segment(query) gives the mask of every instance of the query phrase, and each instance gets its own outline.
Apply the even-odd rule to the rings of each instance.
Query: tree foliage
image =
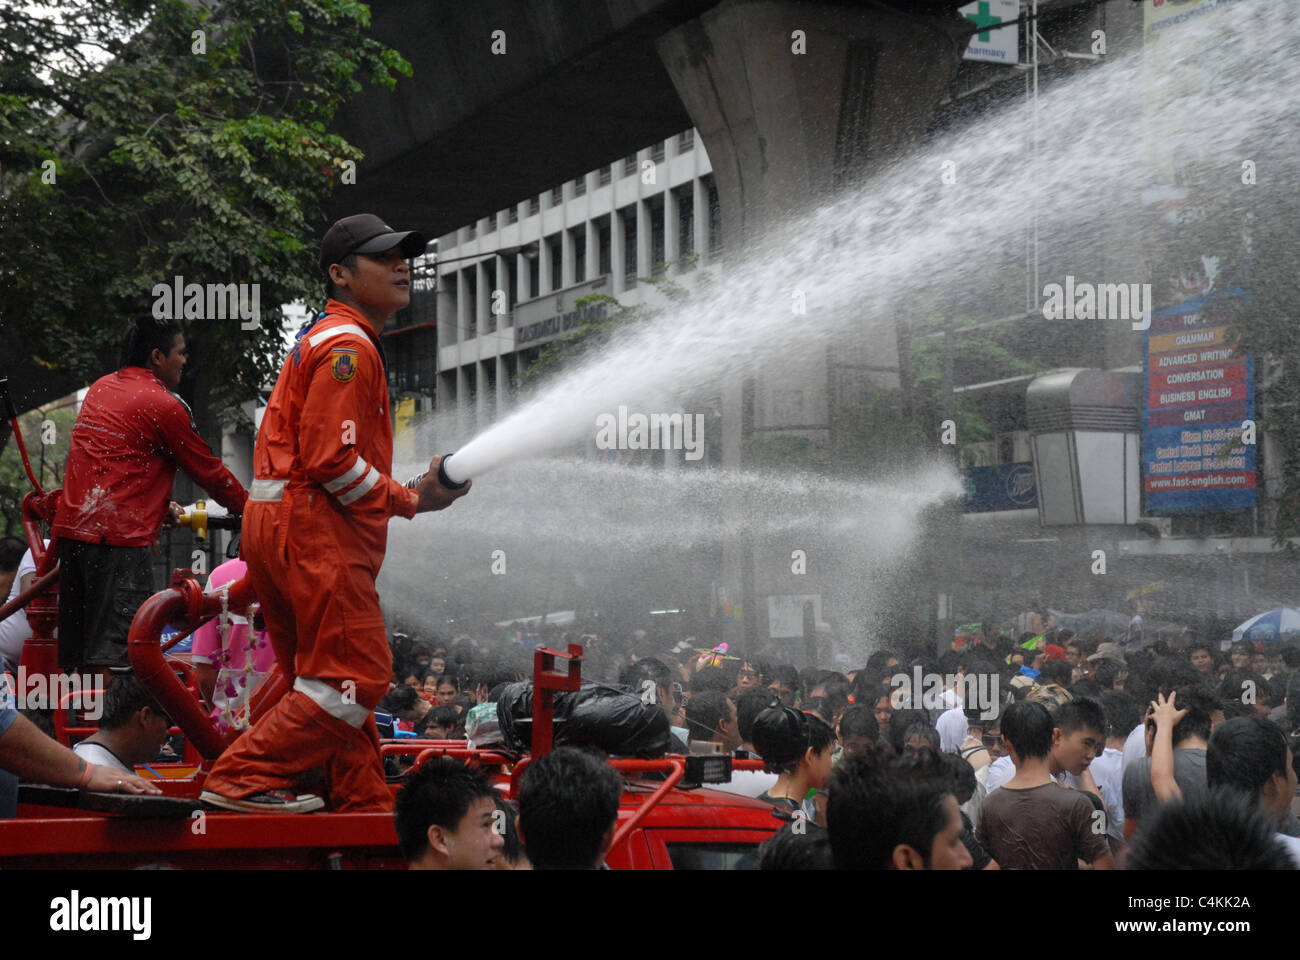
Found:
[[[181,275],[187,283],[258,284],[261,326],[243,331],[240,319],[188,321],[192,370],[202,367],[211,390],[199,400],[231,415],[271,377],[282,353],[280,304],[322,298],[314,260],[321,204],[360,153],[327,128],[341,104],[371,82],[390,88],[411,68],[401,56],[368,36],[369,8],[349,0],[288,4],[278,0],[225,0],[204,4],[170,0],[62,0],[40,7],[0,4],[0,316],[6,344],[19,344],[29,358],[87,382],[105,372],[127,318],[152,312],[154,286]]]

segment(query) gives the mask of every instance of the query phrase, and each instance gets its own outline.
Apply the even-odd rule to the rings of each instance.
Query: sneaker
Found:
[[[210,806],[229,811],[253,813],[308,813],[322,809],[326,805],[322,797],[312,794],[296,795],[289,790],[277,789],[238,799],[230,798],[208,790],[201,791],[199,799]]]

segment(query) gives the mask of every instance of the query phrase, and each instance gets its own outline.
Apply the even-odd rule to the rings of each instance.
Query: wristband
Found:
[[[92,775],[95,765],[87,761],[85,770],[78,785],[78,789],[85,789]]]

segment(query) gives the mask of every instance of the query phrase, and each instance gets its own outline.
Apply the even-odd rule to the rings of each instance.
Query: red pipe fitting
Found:
[[[222,601],[220,592],[204,594],[195,579],[184,571],[177,571],[170,587],[150,597],[137,611],[129,632],[129,654],[133,671],[192,745],[207,759],[216,759],[234,738],[234,730],[227,738],[219,734],[202,706],[186,688],[163,657],[160,645],[161,632],[171,622],[184,617],[187,626],[196,626],[204,619],[219,613]],[[230,586],[228,608],[243,609],[256,598],[246,576]]]

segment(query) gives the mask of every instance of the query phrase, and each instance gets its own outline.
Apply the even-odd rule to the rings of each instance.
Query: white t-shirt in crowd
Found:
[[[0,668],[17,672],[25,642],[33,634],[24,609],[20,609],[11,616],[0,622]],[[22,557],[5,602],[14,599],[21,591],[21,581],[24,576],[35,572],[35,564],[33,555],[30,548]],[[48,549],[48,539],[45,543]]]
[[[1122,779],[1123,757],[1122,751],[1108,747],[1093,761],[1089,768],[1105,802],[1108,814],[1108,835],[1123,841],[1123,829],[1124,815],[1122,793]]]
[[[976,786],[969,800],[958,808],[967,816],[971,823],[972,830],[978,829],[982,804],[987,795],[987,786],[990,769],[990,764],[987,764],[975,771]]]
[[[986,796],[991,794],[1015,776],[1015,768],[1010,756],[1004,756],[995,760],[987,767],[988,771],[986,791]]]
[[[89,763],[106,767],[134,775],[135,770],[127,766],[118,757],[105,747],[97,743],[83,741],[73,746],[73,751]]]

